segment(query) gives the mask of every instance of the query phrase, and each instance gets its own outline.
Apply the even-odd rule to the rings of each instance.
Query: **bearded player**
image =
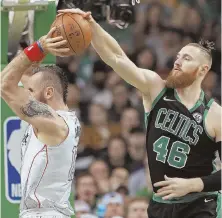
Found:
[[[69,198],[71,191],[71,186],[74,173],[75,161],[77,153],[77,145],[79,140],[80,130],[80,124],[74,112],[69,112],[66,103],[66,99],[68,82],[66,77],[62,70],[56,66],[46,66],[34,67],[37,63],[42,61],[47,53],[52,53],[53,55],[62,56],[69,52],[69,48],[60,48],[68,42],[61,37],[49,38],[55,29],[54,27],[48,34],[27,48],[8,64],[1,73],[1,96],[18,117],[30,124],[23,138],[21,147],[22,151],[21,181],[22,189],[22,196],[20,208],[20,218],[40,218],[67,218],[74,214],[73,210],[69,203]],[[24,83],[24,88],[17,86],[21,78]],[[27,79],[23,79],[24,71]]]
[[[92,17],[90,12],[85,13],[79,9],[68,9],[59,11],[59,13],[76,13],[80,14],[90,22],[93,34],[92,41],[92,45],[103,61],[113,68],[116,73],[129,83],[138,89],[143,93],[143,100],[147,121],[147,151],[151,178],[154,189],[154,195],[150,204],[148,211],[149,218],[176,218],[180,217],[193,218],[205,218],[216,217],[217,199],[217,193],[221,188],[221,171],[211,174],[213,171],[212,161],[214,161],[216,152],[221,151],[221,107],[213,99],[209,99],[201,89],[201,84],[204,78],[212,66],[211,43],[203,44],[191,43],[181,49],[177,55],[174,67],[166,80],[162,80],[158,74],[152,71],[139,68],[129,60],[114,38],[113,38],[97,24]]]

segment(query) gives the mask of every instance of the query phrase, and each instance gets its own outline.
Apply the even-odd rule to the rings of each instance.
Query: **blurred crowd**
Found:
[[[65,70],[69,77],[69,88],[67,104],[71,110],[75,110],[82,124],[82,132],[77,157],[75,178],[73,182],[74,204],[77,218],[84,214],[92,214],[98,217],[148,218],[147,209],[152,193],[152,189],[147,161],[145,142],[146,137],[143,106],[140,92],[126,83],[108,66],[99,58],[91,46],[82,57],[57,58],[57,64]],[[214,97],[219,103],[221,99],[221,51],[220,0],[143,0],[135,9],[135,22],[125,30],[120,30],[105,23],[100,23],[110,34],[114,36],[130,59],[139,67],[156,71],[164,80],[172,68],[176,54],[183,46],[191,42],[197,42],[201,39],[215,42],[215,49],[213,53],[213,64],[203,83],[203,90],[210,96]]]

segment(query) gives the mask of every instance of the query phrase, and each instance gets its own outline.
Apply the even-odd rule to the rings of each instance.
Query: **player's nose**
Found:
[[[181,67],[182,63],[182,60],[179,58],[178,58],[175,60],[174,67]]]

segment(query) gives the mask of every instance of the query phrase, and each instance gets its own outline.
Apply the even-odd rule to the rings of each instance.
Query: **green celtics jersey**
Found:
[[[146,114],[147,122],[147,142],[146,142],[151,179],[153,183],[164,180],[164,175],[170,177],[191,178],[207,176],[214,170],[212,162],[214,161],[217,148],[215,140],[208,135],[205,125],[205,117],[206,117],[210,107],[214,100],[206,97],[203,91],[202,91],[199,99],[193,108],[189,110],[182,104],[175,90],[166,88],[164,88],[153,103],[152,108],[149,114]],[[154,189],[155,193],[157,190],[155,187]]]

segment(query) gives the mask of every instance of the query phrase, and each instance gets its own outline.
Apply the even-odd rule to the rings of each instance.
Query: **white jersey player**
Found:
[[[50,38],[55,28],[50,30],[47,36],[43,36],[39,41],[34,43],[22,52],[13,60],[7,65],[1,73],[1,96],[9,106],[21,120],[30,124],[22,140],[21,151],[22,160],[21,169],[22,198],[20,208],[20,218],[69,218],[74,212],[69,202],[72,181],[74,176],[75,165],[75,161],[77,153],[77,147],[80,135],[80,124],[74,112],[69,112],[66,103],[68,80],[62,69],[54,65],[37,67],[44,56],[48,53],[58,56],[65,56],[70,49],[63,47],[68,42],[61,37]],[[20,79],[25,87],[23,88],[18,86]]]
[[[79,139],[80,129],[79,121],[74,112],[58,111],[57,112],[65,121],[69,129],[67,137],[62,143],[56,146],[48,146],[38,140],[31,125],[28,128],[25,134],[21,145],[22,149],[21,186],[22,184],[22,200],[20,206],[21,213],[20,214],[21,217],[27,217],[24,215],[37,212],[38,213],[42,211],[50,211],[49,208],[57,211],[66,216],[58,216],[61,217],[68,217],[73,215],[73,210],[69,203],[69,199],[75,168],[75,162],[77,154],[77,147]]]

